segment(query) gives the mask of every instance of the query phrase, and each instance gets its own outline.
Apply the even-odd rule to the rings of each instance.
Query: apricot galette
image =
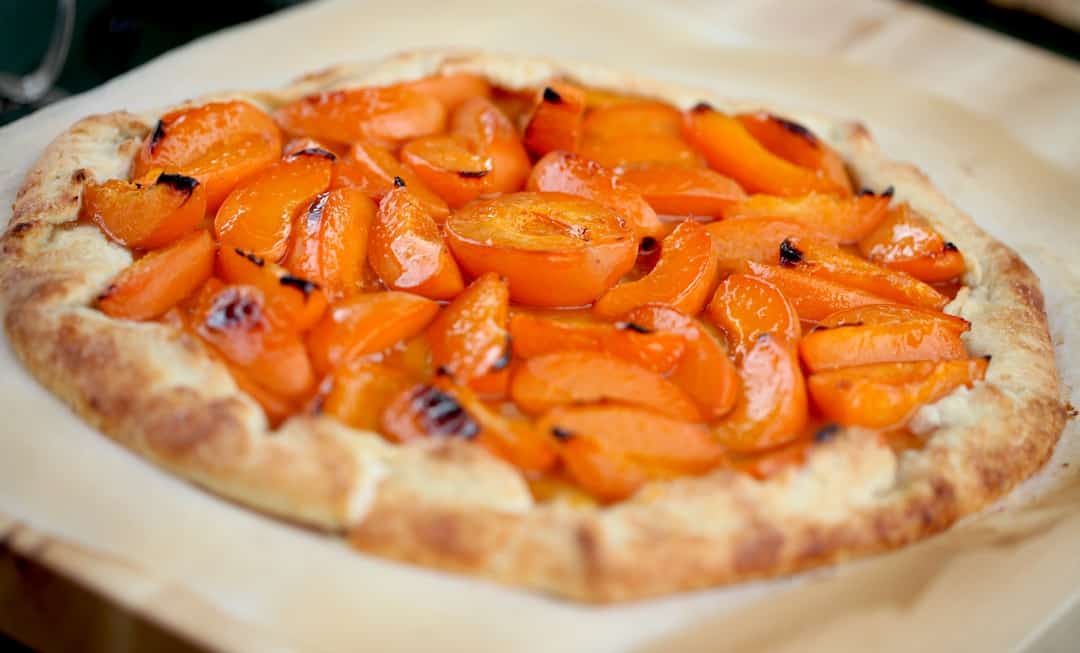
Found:
[[[863,127],[770,110],[589,68],[516,58],[430,53],[400,56],[371,69],[336,68],[272,93],[235,94],[188,103],[151,118],[120,112],[84,119],[58,138],[28,174],[4,239],[0,272],[9,338],[28,369],[102,432],[175,473],[251,507],[341,534],[365,551],[595,601],[624,600],[786,572],[914,541],[983,506],[1038,469],[1061,433],[1064,417],[1038,282],[1021,260],[946,201],[916,169],[885,159]]]

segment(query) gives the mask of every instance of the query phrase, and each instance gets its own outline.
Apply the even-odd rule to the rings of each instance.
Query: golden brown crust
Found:
[[[114,321],[87,306],[131,256],[108,242],[95,228],[75,225],[83,179],[126,176],[135,147],[153,120],[119,113],[82,120],[53,143],[25,180],[1,246],[0,294],[7,308],[5,326],[16,351],[35,377],[113,439],[172,471],[235,500],[302,523],[346,532],[362,550],[590,601],[627,600],[783,573],[899,546],[938,531],[998,497],[1038,469],[1050,454],[1066,419],[1037,279],[1012,250],[986,235],[912,167],[886,160],[863,127],[794,114],[843,153],[860,184],[879,189],[892,184],[898,197],[926,213],[966,256],[969,286],[948,309],[973,322],[967,344],[973,353],[993,355],[986,381],[921,410],[914,426],[929,438],[925,450],[897,455],[864,432],[849,430],[811,452],[807,465],[761,482],[727,471],[648,486],[630,500],[609,508],[577,508],[558,503],[534,505],[523,480],[512,468],[465,442],[432,440],[397,448],[324,417],[296,417],[271,434],[263,415],[197,342],[165,326]],[[552,76],[568,76],[592,85],[662,97],[684,107],[704,99],[721,108],[751,108],[702,93],[581,66],[497,56],[430,51],[403,55],[373,67],[339,67],[309,75],[281,92],[244,95],[268,107],[321,88],[398,81],[449,68],[479,71],[508,87],[532,86]]]

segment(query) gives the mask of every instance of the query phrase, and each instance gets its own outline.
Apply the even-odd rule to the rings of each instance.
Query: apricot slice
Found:
[[[310,333],[307,339],[313,363],[320,372],[328,372],[344,362],[354,360],[363,355],[381,351],[418,334],[429,324],[439,310],[439,305],[434,301],[409,293],[388,291],[384,292],[356,295],[334,304]]]
[[[724,446],[735,452],[753,452],[778,446],[794,440],[800,435],[808,419],[807,398],[804,378],[794,349],[769,332],[759,336],[756,342],[743,356],[738,368],[742,391],[733,410],[713,427],[713,432]]]
[[[298,409],[297,401],[273,393],[254,381],[244,370],[219,356],[219,360],[225,365],[237,386],[240,390],[254,400],[262,408],[271,427],[277,427]]]
[[[863,290],[853,288],[795,270],[773,265],[762,264],[754,261],[747,261],[745,267],[748,273],[765,280],[777,287],[793,305],[802,320],[815,322],[837,311],[866,305],[891,303],[886,299]]]
[[[589,112],[583,123],[583,130],[586,137],[607,140],[624,140],[641,137],[660,137],[681,138],[682,116],[679,110],[669,104],[652,100],[633,100],[595,109]]]
[[[897,427],[907,422],[919,407],[942,398],[961,386],[970,387],[985,376],[988,360],[962,358],[957,360],[879,363],[812,374],[808,380],[809,391],[816,406],[826,417],[839,423],[880,429]]]
[[[859,250],[870,260],[910,275],[927,283],[944,282],[961,276],[966,271],[963,257],[954,244],[944,240],[925,218],[912,209],[906,203],[898,206],[869,234],[859,242]]]
[[[523,359],[563,351],[589,351],[606,353],[659,374],[666,374],[672,371],[681,358],[686,347],[683,337],[675,333],[651,330],[643,326],[629,322],[604,323],[598,322],[561,320],[520,313],[511,317],[509,327],[514,355]]]
[[[234,189],[218,210],[214,220],[214,231],[223,246],[239,248],[274,262],[280,262],[287,252],[294,214],[305,203],[329,187],[333,162],[328,158],[316,153],[299,153],[272,166]]]
[[[789,238],[782,242],[780,248],[780,261],[783,266],[844,285],[866,291],[892,301],[938,310],[948,303],[949,299],[930,286],[907,274],[880,266],[840,249],[797,238]]]
[[[228,284],[254,286],[263,293],[264,304],[269,320],[277,326],[298,333],[307,331],[321,318],[327,307],[327,297],[317,285],[306,279],[291,275],[285,268],[238,249],[222,248],[218,253],[218,276]]]
[[[729,207],[745,198],[745,194],[736,182],[708,168],[688,168],[682,165],[669,163],[643,163],[625,167],[616,171],[618,178],[631,188],[636,189],[658,214],[677,216],[698,216],[721,217]]]
[[[506,417],[484,404],[470,389],[459,386],[450,386],[444,378],[436,383],[455,397],[479,426],[476,442],[494,454],[526,472],[540,472],[551,469],[557,461],[557,451],[552,438],[529,419],[518,417]]]
[[[567,351],[530,358],[518,367],[511,380],[510,393],[517,406],[527,413],[538,414],[559,405],[593,403],[611,401],[639,406],[673,418],[688,421],[700,421],[701,417],[693,402],[678,386],[657,374],[610,355],[596,352],[582,351]]]
[[[965,358],[967,353],[959,332],[934,321],[914,321],[905,323],[883,324],[866,324],[859,326],[846,326],[814,331],[803,338],[800,347],[803,362],[811,372],[817,372],[847,367],[877,363]]]
[[[395,179],[401,179],[437,222],[444,222],[450,211],[445,201],[425,185],[411,169],[400,162],[389,150],[369,142],[360,142],[353,145],[344,157],[336,163],[332,183],[333,189],[352,185],[378,203],[395,187]]]
[[[732,271],[740,269],[746,261],[755,261],[774,265],[779,263],[779,246],[787,238],[798,237],[835,245],[837,241],[828,235],[800,222],[783,219],[760,218],[752,220],[725,220],[706,224],[721,271]]]
[[[551,467],[556,461],[556,452],[550,440],[528,420],[504,417],[483,404],[468,389],[442,381],[431,384],[417,385],[398,395],[385,409],[380,419],[380,430],[393,441],[404,442],[430,436],[457,437],[475,441],[496,455],[527,471],[542,471]]]
[[[460,383],[466,383],[480,376],[503,369],[509,364],[511,352],[507,323],[509,311],[509,293],[506,281],[493,273],[486,273],[475,280],[443,310],[428,327],[426,335],[434,364],[438,370],[449,375]]]
[[[348,143],[367,140],[391,144],[437,133],[443,130],[446,120],[446,109],[438,99],[403,85],[380,87],[366,87],[317,93],[285,105],[277,110],[274,117],[284,130],[290,133],[327,141]]]
[[[723,216],[727,219],[745,219],[780,218],[803,223],[831,236],[841,243],[848,244],[854,243],[865,237],[887,217],[891,194],[874,195],[870,193],[847,197],[817,193],[811,193],[800,197],[780,197],[769,195],[754,195],[724,207]]]
[[[205,188],[208,210],[215,211],[233,188],[276,161],[281,156],[282,140],[280,131],[270,116],[250,103],[241,101],[210,103],[171,112],[162,117],[144,141],[133,161],[132,176],[139,179],[153,169],[177,170],[198,180]]]
[[[412,169],[425,185],[442,197],[451,208],[458,208],[481,194],[484,190],[484,178],[490,171],[491,161],[475,151],[468,141],[459,137],[443,135],[425,137],[408,142],[402,149],[400,155],[403,162]]]
[[[452,115],[451,132],[456,136],[464,139],[487,159],[489,171],[483,177],[483,192],[487,194],[513,192],[521,189],[531,170],[531,161],[511,121],[494,102],[486,98],[475,97],[464,101]]]
[[[663,227],[655,212],[637,191],[621,183],[613,172],[594,162],[566,152],[552,152],[537,162],[527,182],[527,189],[532,191],[568,193],[590,199],[612,210],[636,233],[638,238],[650,237],[659,238],[663,233]]]
[[[492,88],[489,82],[482,76],[469,73],[459,72],[433,75],[400,85],[424,95],[433,97],[440,101],[448,112],[453,110],[465,102],[476,97],[489,98],[492,94]]]
[[[98,308],[110,317],[134,320],[148,320],[161,316],[201,286],[212,274],[214,258],[214,242],[207,231],[199,230],[162,249],[150,252],[121,272],[97,299]]]
[[[787,196],[808,194],[815,191],[828,193],[840,190],[835,183],[815,171],[792,163],[772,153],[756,140],[737,119],[699,104],[684,115],[683,136],[696,149],[704,155],[710,167],[718,172],[735,180],[748,192]]]
[[[949,314],[915,307],[892,304],[882,304],[857,307],[841,311],[828,315],[818,323],[818,328],[831,328],[843,326],[860,326],[866,324],[900,324],[921,321],[931,321],[961,333],[970,329],[970,323],[965,319]]]
[[[658,333],[671,333],[679,335],[686,342],[686,348],[681,359],[668,378],[692,397],[703,417],[709,421],[720,417],[729,412],[736,402],[739,380],[734,366],[721,345],[705,326],[697,320],[668,307],[652,305],[640,307],[627,314],[624,319],[629,323],[640,326]]]
[[[539,156],[558,150],[569,152],[576,151],[580,142],[585,108],[585,96],[580,88],[563,82],[551,82],[537,93],[532,113],[525,127],[523,141],[526,148],[531,152]]]
[[[453,214],[446,224],[447,241],[461,266],[473,277],[493,271],[507,278],[512,299],[517,302],[540,306],[578,306],[590,303],[609,288],[634,265],[637,248],[635,237],[615,213],[590,200],[560,193],[515,193],[470,203]]]
[[[708,315],[715,325],[727,334],[729,345],[737,360],[741,360],[754,346],[761,335],[767,333],[773,334],[780,342],[795,345],[801,334],[801,325],[795,309],[779,290],[770,283],[758,278],[737,273],[729,276],[720,283],[708,307]]]
[[[750,134],[770,152],[802,167],[817,171],[823,178],[833,183],[837,189],[850,194],[852,190],[851,181],[846,171],[844,162],[834,150],[825,144],[811,131],[799,123],[766,112],[741,113],[735,117]]]
[[[384,351],[380,361],[387,365],[405,372],[418,381],[428,382],[434,377],[435,369],[431,360],[431,352],[426,338],[422,333],[417,336],[405,340]]]
[[[702,310],[715,286],[718,274],[717,259],[712,247],[708,231],[700,224],[688,220],[679,224],[662,242],[660,258],[655,267],[644,277],[636,281],[618,284],[598,299],[594,306],[594,312],[601,317],[612,319],[622,315],[639,306],[647,304],[660,304],[669,306],[688,315],[694,315]]]
[[[339,188],[321,194],[295,215],[292,231],[292,243],[285,264],[292,272],[319,285],[331,300],[337,300],[360,291],[367,255],[369,235],[376,211],[375,204],[365,195],[355,188]]]
[[[680,138],[667,136],[647,136],[625,135],[620,139],[609,140],[592,137],[584,137],[577,152],[584,158],[609,168],[615,168],[629,165],[651,163],[662,163],[685,168],[704,166],[702,157],[688,144]]]
[[[193,299],[192,322],[195,332],[233,365],[254,382],[279,397],[294,399],[307,395],[314,388],[315,378],[304,344],[295,333],[275,326],[269,319],[269,314],[263,293],[256,287],[244,285],[224,285],[220,283],[206,283]]]
[[[95,222],[107,236],[131,248],[154,249],[167,245],[198,228],[202,223],[206,210],[206,195],[204,187],[194,178],[181,175],[151,171],[149,175],[134,182],[110,180],[100,184],[88,182],[83,193],[80,217]]]
[[[438,225],[417,197],[406,186],[402,185],[385,196],[380,204],[372,230],[369,246],[369,259],[371,266],[383,282],[392,289],[405,290],[433,299],[449,299],[461,292],[464,286],[460,271],[446,244]]]
[[[407,373],[383,364],[359,360],[341,366],[335,370],[331,378],[331,388],[321,404],[322,411],[334,416],[350,427],[365,430],[377,430],[380,416],[393,399],[416,383]]]
[[[571,477],[582,487],[601,500],[614,501],[628,497],[646,482],[690,474],[703,474],[725,464],[725,452],[704,426],[674,419],[647,410],[610,404],[608,406],[558,407],[545,414],[538,424],[539,428],[552,434],[559,443],[560,457]]]

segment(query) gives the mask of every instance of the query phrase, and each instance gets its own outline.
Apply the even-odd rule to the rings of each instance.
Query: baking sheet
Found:
[[[465,650],[567,651],[765,649],[1001,649],[1019,645],[1080,587],[1080,562],[1073,552],[1080,537],[1080,484],[1072,482],[1080,461],[1076,422],[1044,475],[1006,503],[1025,505],[1024,510],[994,513],[906,551],[804,576],[609,608],[583,607],[472,580],[360,556],[333,540],[253,514],[168,477],[82,425],[16,366],[4,341],[0,360],[0,513],[100,555],[67,561],[73,573],[101,568],[111,559],[139,571],[103,582],[125,590],[124,603],[174,617],[173,625],[234,649],[267,650],[269,643],[308,650]],[[495,10],[483,5],[433,6],[430,2],[359,3],[325,0],[180,49],[93,92],[45,110],[0,131],[0,204],[9,205],[26,169],[50,139],[83,114],[118,109],[150,109],[218,89],[271,87],[335,61],[378,58],[404,48],[455,45],[582,60],[739,96],[863,119],[891,156],[917,162],[944,191],[986,228],[1020,250],[1043,280],[1061,367],[1071,387],[1077,387],[1080,358],[1073,340],[1080,313],[1080,273],[1071,253],[1080,236],[1080,179],[1033,156],[994,124],[873,72],[837,60],[713,48],[700,25],[690,34],[683,15],[643,4],[593,5],[551,1]],[[200,609],[218,619],[199,620]]]

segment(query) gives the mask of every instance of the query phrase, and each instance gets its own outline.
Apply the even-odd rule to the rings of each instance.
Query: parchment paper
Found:
[[[67,569],[97,578],[126,604],[141,608],[206,641],[235,649],[553,651],[772,649],[825,650],[1001,650],[1019,645],[1069,601],[1079,586],[1080,485],[1074,482],[1080,455],[1075,420],[1045,473],[999,507],[942,536],[897,553],[783,580],[609,608],[583,607],[489,584],[358,555],[333,540],[248,512],[171,478],[94,433],[33,382],[14,361],[4,340],[0,356],[0,514],[96,554],[66,559]],[[661,8],[627,4],[596,6],[563,1],[499,8],[398,0],[392,3],[350,3],[325,0],[182,48],[102,87],[0,130],[0,204],[9,205],[26,169],[52,137],[85,114],[119,109],[148,110],[217,89],[274,87],[304,72],[339,61],[377,58],[401,49],[455,45],[588,61],[722,92],[864,120],[891,156],[917,162],[952,199],[1024,256],[1043,280],[1062,373],[1077,388],[1080,269],[1072,259],[1080,237],[1080,179],[1039,159],[992,123],[868,70],[833,60],[713,48],[704,30]],[[136,571],[113,574],[110,559]]]

